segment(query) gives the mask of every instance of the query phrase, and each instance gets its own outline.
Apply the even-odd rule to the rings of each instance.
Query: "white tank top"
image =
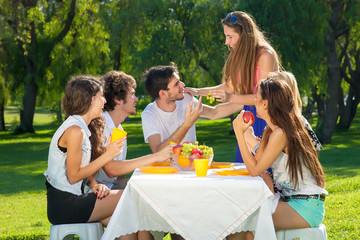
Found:
[[[66,165],[67,153],[62,152],[59,148],[58,145],[59,138],[61,137],[66,129],[74,125],[81,127],[85,132],[82,143],[82,156],[81,167],[89,164],[91,157],[91,144],[89,138],[91,135],[90,131],[84,120],[81,116],[77,115],[73,115],[68,117],[57,130],[53,136],[50,145],[49,149],[48,162],[48,168],[44,174],[48,182],[54,187],[59,190],[68,192],[72,193],[76,195],[82,195],[81,188],[82,181],[77,182],[73,184],[70,183],[67,177]]]
[[[306,195],[321,194],[328,194],[326,190],[318,186],[314,177],[309,170],[302,161],[303,180],[299,173],[299,185],[297,189],[295,189],[294,184],[291,180],[288,169],[287,170],[288,155],[282,152],[280,154],[272,165],[272,169],[274,182],[275,186],[278,190],[281,190],[281,194],[284,196],[297,195],[302,194]]]

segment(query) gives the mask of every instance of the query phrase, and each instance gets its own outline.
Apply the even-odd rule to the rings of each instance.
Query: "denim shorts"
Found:
[[[308,222],[311,227],[319,227],[319,225],[323,222],[325,211],[324,205],[324,201],[317,199],[307,198],[309,199],[290,199],[287,203],[299,214]]]

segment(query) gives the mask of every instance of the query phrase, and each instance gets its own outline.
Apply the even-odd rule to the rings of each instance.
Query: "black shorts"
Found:
[[[85,194],[78,196],[74,194],[56,189],[50,184],[46,180],[47,194],[47,210],[48,220],[53,224],[85,223],[88,221],[94,208],[97,197],[94,193]]]

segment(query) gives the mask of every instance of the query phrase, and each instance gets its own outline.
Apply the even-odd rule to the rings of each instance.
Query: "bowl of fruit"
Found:
[[[191,171],[189,170],[194,170],[194,159],[209,159],[209,167],[214,157],[213,151],[212,147],[209,147],[205,145],[206,144],[200,145],[196,140],[194,143],[188,142],[184,142],[183,144],[179,144],[173,147],[173,159],[177,166],[182,170]]]

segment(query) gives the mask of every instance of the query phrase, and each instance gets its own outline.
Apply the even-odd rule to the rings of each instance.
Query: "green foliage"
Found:
[[[303,0],[273,1],[265,1],[258,0],[254,1],[248,1],[243,4],[239,4],[239,8],[252,14],[259,25],[266,34],[275,49],[281,57],[282,64],[285,69],[294,73],[297,78],[300,88],[310,94],[311,87],[322,77],[320,68],[324,55],[324,32],[327,26],[327,19],[328,13],[325,11],[326,3],[322,1]]]

